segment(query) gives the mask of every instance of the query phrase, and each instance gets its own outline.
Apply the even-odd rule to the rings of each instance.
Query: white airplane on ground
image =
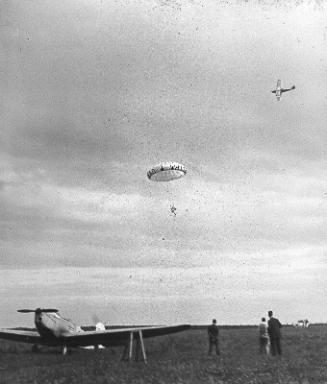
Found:
[[[161,326],[152,326],[110,329],[106,329],[102,323],[97,325],[95,331],[85,331],[79,326],[75,325],[72,321],[62,318],[58,313],[58,309],[44,309],[38,308],[34,310],[28,309],[18,310],[18,312],[25,313],[35,313],[35,320],[36,331],[31,331],[11,329],[0,329],[0,339],[5,339],[14,341],[34,344],[34,349],[36,345],[57,346],[61,346],[63,355],[67,354],[68,347],[88,347],[93,346],[96,351],[100,347],[125,345],[123,359],[132,360],[133,348],[133,340],[137,341],[136,358],[137,358],[141,348],[143,359],[146,363],[146,357],[143,338],[158,336],[179,332],[189,329],[191,325]]]
[[[290,88],[281,88],[281,81],[282,80],[278,79],[276,89],[270,92],[277,94],[276,95],[276,97],[279,102],[281,97],[281,96],[283,92],[288,92],[286,91],[294,90],[296,88],[295,85]]]

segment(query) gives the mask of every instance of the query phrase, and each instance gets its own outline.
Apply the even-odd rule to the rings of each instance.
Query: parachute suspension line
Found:
[[[176,209],[174,201],[176,196],[175,195],[173,192],[173,189],[170,182],[169,181],[166,185],[166,190],[168,197],[170,209],[170,215],[171,213],[174,217],[175,219],[176,215]]]

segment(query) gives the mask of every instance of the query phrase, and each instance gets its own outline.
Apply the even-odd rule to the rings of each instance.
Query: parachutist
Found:
[[[148,179],[153,181],[160,182],[167,182],[178,179],[186,175],[187,171],[185,166],[176,162],[170,162],[166,163],[161,163],[155,166],[148,171],[147,174]],[[171,212],[176,216],[176,208],[173,204],[170,207]]]

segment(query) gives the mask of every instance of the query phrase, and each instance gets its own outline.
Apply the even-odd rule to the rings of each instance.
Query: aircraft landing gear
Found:
[[[147,364],[147,360],[145,348],[143,338],[143,334],[141,330],[139,330],[135,332],[131,331],[129,337],[129,339],[124,349],[122,359],[124,361],[131,361],[133,356],[133,341],[135,337],[136,341],[135,361],[139,360],[140,351],[141,352],[144,363]]]

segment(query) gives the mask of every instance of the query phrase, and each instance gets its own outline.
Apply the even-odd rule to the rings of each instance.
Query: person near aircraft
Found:
[[[278,319],[273,317],[273,312],[269,310],[268,314],[269,318],[268,325],[268,332],[270,340],[271,350],[272,355],[275,356],[276,354],[280,355],[282,354],[281,345],[281,329],[282,325]]]
[[[260,354],[269,354],[269,341],[268,328],[265,317],[261,318],[261,323],[260,323],[258,328],[259,330],[259,350]]]
[[[219,331],[218,327],[216,323],[217,323],[216,319],[212,319],[212,324],[208,326],[207,330],[208,336],[209,346],[208,355],[212,355],[211,354],[214,348],[216,355],[220,355],[219,342],[219,338],[218,340],[219,335]]]

